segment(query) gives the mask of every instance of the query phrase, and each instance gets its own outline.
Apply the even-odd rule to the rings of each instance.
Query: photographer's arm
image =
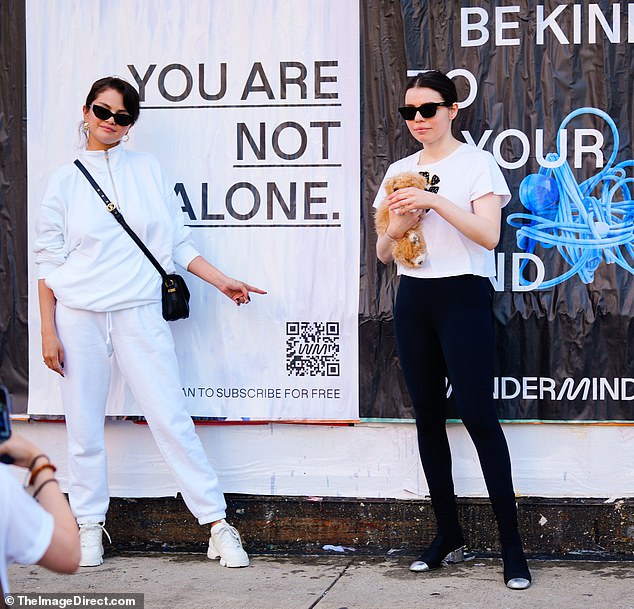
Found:
[[[43,508],[53,516],[55,524],[50,544],[38,564],[59,573],[72,573],[76,571],[79,565],[80,555],[80,546],[77,526],[69,505],[65,497],[60,490],[52,468],[46,466],[48,459],[37,446],[28,441],[18,434],[13,433],[9,439],[0,445],[0,454],[9,454],[14,458],[16,466],[31,468],[32,484],[37,500]]]

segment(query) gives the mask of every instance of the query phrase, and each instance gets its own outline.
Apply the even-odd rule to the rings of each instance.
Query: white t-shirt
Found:
[[[436,192],[463,209],[473,212],[472,201],[490,193],[502,196],[502,208],[510,201],[511,195],[501,171],[491,154],[472,145],[463,144],[451,154],[438,162],[418,165],[419,152],[393,163],[388,169],[374,202],[374,208],[378,207],[387,195],[385,185],[388,178],[403,172],[420,172],[427,178],[429,183],[428,190]],[[419,268],[413,269],[397,264],[399,274],[422,278],[436,278],[470,274],[488,277],[495,276],[495,254],[472,241],[432,209],[423,216],[421,225],[428,252],[428,258]]]
[[[35,500],[30,497],[8,471],[8,466],[0,464],[0,580],[5,594],[9,592],[7,573],[7,566],[12,563],[29,564],[37,563],[45,553],[51,543],[54,527],[54,519],[52,515],[44,510]]]

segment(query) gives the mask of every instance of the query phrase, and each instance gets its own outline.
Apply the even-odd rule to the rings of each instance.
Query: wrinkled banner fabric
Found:
[[[354,420],[358,418],[358,390],[359,180],[359,17],[357,3],[305,0],[291,3],[248,0],[222,2],[161,0],[92,2],[56,1],[29,0],[26,5],[27,49],[29,229],[32,237],[41,198],[51,171],[74,158],[83,101],[92,82],[103,75],[120,75],[138,87],[141,99],[141,116],[125,146],[155,154],[169,175],[198,249],[224,272],[268,291],[266,296],[253,296],[251,305],[238,308],[215,289],[189,275],[192,317],[173,324],[186,402],[191,415],[232,420]],[[30,264],[30,337],[29,413],[61,414],[57,380],[41,363],[34,264]],[[108,414],[141,414],[126,391],[113,361],[113,381]]]
[[[634,18],[630,3],[480,2],[440,2],[368,0],[359,4],[361,94],[358,104],[361,151],[359,339],[359,413],[361,417],[409,419],[413,415],[398,364],[392,328],[392,306],[398,281],[392,269],[376,262],[370,205],[389,162],[413,152],[413,143],[395,108],[402,103],[402,88],[407,72],[435,66],[454,73],[462,105],[455,132],[498,155],[514,198],[504,211],[500,272],[493,293],[497,342],[496,393],[500,417],[517,420],[634,421],[634,358],[632,354],[632,263],[628,240],[633,237],[627,203],[631,197],[632,138]],[[0,249],[0,379],[25,403],[29,374],[41,375],[38,346],[31,346],[32,361],[27,361],[27,321],[35,337],[33,294],[27,312],[26,159],[24,5],[3,2],[0,43],[0,222],[2,242]],[[189,22],[173,21],[176,2],[149,17],[144,3],[127,4],[126,17],[116,17],[119,3],[93,4],[100,7],[76,11],[63,24],[44,3],[28,3],[31,13],[42,11],[50,20],[29,36],[29,57],[38,57],[28,87],[41,86],[45,67],[52,76],[49,104],[63,109],[47,126],[49,134],[72,108],[81,106],[85,89],[101,64],[90,64],[66,87],[67,75],[83,64],[84,46],[109,49],[91,60],[99,62],[124,43],[131,23],[136,37],[160,27],[164,41],[179,37],[179,47],[195,44]],[[205,64],[207,94],[218,95],[220,64],[234,62],[252,42],[232,36],[232,47],[214,57],[215,35],[204,32],[191,62],[180,57],[180,50],[166,57],[157,53],[151,36],[129,56],[102,67],[132,79],[128,64],[138,66],[141,78],[156,63],[146,91],[156,97],[158,77],[169,64],[186,64],[192,79],[190,99],[170,104],[195,105],[199,64]],[[273,4],[265,18],[232,2],[241,22],[207,27],[212,32],[251,28],[261,37],[263,25],[272,31],[264,52],[303,32],[306,25]],[[224,179],[225,166],[210,168],[211,163],[188,182],[168,165],[201,217],[205,183],[208,197],[239,181],[255,184],[253,176]],[[177,127],[178,113],[166,111],[154,133],[146,126],[155,110],[146,109],[131,144],[140,149],[150,149],[166,163],[165,130]],[[328,8],[333,20],[325,35],[330,46],[342,27],[354,39],[356,19],[348,3],[315,3],[315,25],[322,22],[319,14]],[[72,159],[76,116],[55,134],[59,163]],[[59,42],[76,47],[59,58],[60,47],[48,55],[40,48],[43,40],[69,28],[80,38]],[[177,97],[186,90],[187,73],[176,68],[163,74],[165,93]],[[239,236],[262,229],[233,229],[226,245],[234,251],[250,247],[251,237]],[[197,342],[208,348],[229,318],[221,314]],[[304,122],[294,116],[266,126],[267,158],[258,162],[270,164],[273,132],[284,121]],[[279,149],[289,154],[298,150],[302,134],[293,127],[278,132],[279,139],[293,135],[300,139]],[[250,135],[258,142],[260,120],[230,118],[231,123],[248,123]],[[42,180],[57,161],[28,169]],[[113,36],[105,43],[83,40],[107,29]],[[350,151],[357,143],[350,117],[345,126]],[[209,375],[218,365],[234,370],[232,363],[205,359]],[[190,142],[178,136],[179,153],[189,159]],[[348,163],[346,191],[360,180]],[[43,129],[40,118],[29,113],[29,129]],[[39,376],[40,395],[48,398],[49,386]],[[71,90],[76,97],[64,107],[58,101]],[[208,214],[223,213],[224,197],[218,209],[208,207]],[[358,235],[352,236],[345,247],[357,247]],[[228,263],[227,272],[249,267]],[[197,19],[201,10],[195,2],[190,9]],[[207,230],[222,239],[224,228]],[[260,247],[251,256],[261,265]],[[350,58],[357,53],[354,41],[350,41]],[[245,139],[245,151],[256,154]],[[246,279],[267,279],[247,273]],[[251,57],[249,67],[263,57]],[[331,181],[331,174],[316,181]],[[566,226],[566,213],[574,226]],[[264,86],[263,78],[251,84]],[[215,187],[220,175],[225,183]]]
[[[385,16],[375,28],[368,14],[363,33],[365,74],[384,73],[386,79],[367,80],[364,134],[373,129],[380,134],[374,143],[365,135],[363,163],[366,234],[371,234],[369,207],[388,163],[416,150],[396,112],[406,75],[432,67],[449,73],[457,84],[461,110],[455,125],[455,135],[494,154],[506,177],[514,197],[503,213],[502,239],[497,251],[498,272],[491,282],[497,342],[495,391],[500,417],[509,419],[634,421],[634,354],[632,349],[634,293],[634,201],[632,134],[634,12],[631,3],[480,2],[470,3],[402,0],[399,11],[387,12],[385,2],[372,5]],[[391,327],[391,309],[397,282],[392,268],[382,268],[372,259],[374,240],[369,237],[364,245],[367,265],[362,266],[360,352],[378,354],[372,362],[361,361],[361,398],[367,416],[400,418],[412,415],[398,370]]]

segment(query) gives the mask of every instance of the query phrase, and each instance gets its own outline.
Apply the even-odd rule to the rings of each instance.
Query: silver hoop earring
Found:
[[[130,135],[126,134],[122,137],[122,140],[124,143],[129,141],[129,136]]]
[[[89,125],[88,122],[84,122],[83,125],[83,130],[87,133],[89,129]]]

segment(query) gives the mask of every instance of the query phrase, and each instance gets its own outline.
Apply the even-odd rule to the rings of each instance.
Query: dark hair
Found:
[[[405,87],[405,92],[412,88],[428,88],[437,91],[442,97],[444,101],[451,104],[456,103],[458,99],[456,87],[451,79],[447,75],[440,71],[436,70],[430,70],[419,73],[408,80]]]
[[[133,120],[133,125],[137,120],[140,113],[140,104],[139,95],[136,89],[128,82],[120,78],[111,76],[100,79],[94,82],[89,92],[85,103],[86,107],[90,107],[98,95],[105,90],[112,89],[116,90],[122,95],[124,107]]]

